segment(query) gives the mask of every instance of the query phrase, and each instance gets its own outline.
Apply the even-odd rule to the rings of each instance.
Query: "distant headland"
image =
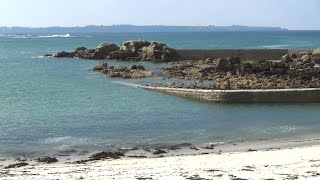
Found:
[[[278,27],[258,27],[237,25],[227,26],[215,26],[211,25],[207,26],[174,26],[152,25],[145,26],[125,25],[99,26],[92,25],[87,26],[79,27],[58,27],[60,26],[52,27],[43,27],[39,28],[27,27],[0,27],[0,33],[67,33],[65,32],[72,33],[78,33],[111,32],[222,32],[220,31],[227,32],[231,32],[264,31],[287,31],[289,30],[284,28]]]

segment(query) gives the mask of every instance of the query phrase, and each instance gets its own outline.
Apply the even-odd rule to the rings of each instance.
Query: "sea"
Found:
[[[53,154],[63,151],[78,151],[87,152],[120,148],[150,146],[158,144],[178,144],[182,143],[203,144],[220,142],[253,141],[264,139],[297,139],[320,138],[320,104],[221,104],[201,102],[165,94],[143,90],[130,84],[138,84],[140,80],[132,80],[114,79],[91,70],[93,66],[102,61],[43,57],[44,54],[62,51],[72,51],[76,48],[82,46],[93,48],[98,46],[102,42],[112,42],[119,45],[126,40],[140,39],[152,41],[161,41],[174,48],[207,49],[230,49],[234,48],[247,49],[256,48],[260,49],[273,48],[306,49],[320,47],[320,31],[282,31],[280,32],[241,32],[147,33],[110,33],[44,34],[0,34],[0,157],[6,157],[25,156],[36,157],[40,155]],[[150,69],[159,70],[166,65],[147,62],[130,62],[110,60],[108,64],[129,66],[133,64],[140,64]]]

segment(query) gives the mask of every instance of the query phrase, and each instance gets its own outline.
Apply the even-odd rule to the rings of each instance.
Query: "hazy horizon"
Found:
[[[209,26],[207,25],[222,26],[241,25],[253,27],[279,27],[291,30],[320,30],[320,24],[317,13],[320,8],[320,1],[316,0],[310,0],[306,1],[298,0],[227,0],[223,1],[217,0],[202,0],[198,1],[192,0],[163,0],[159,1],[153,0],[142,0],[138,1],[124,0],[120,1],[112,0],[107,0],[103,1],[99,0],[71,0],[67,1],[59,0],[48,0],[44,1],[32,0],[25,1],[17,0],[0,0],[0,26],[13,27],[30,27],[34,28],[41,27],[81,27],[91,25],[102,25],[106,26],[117,25],[134,25],[138,26],[147,25],[182,26]]]

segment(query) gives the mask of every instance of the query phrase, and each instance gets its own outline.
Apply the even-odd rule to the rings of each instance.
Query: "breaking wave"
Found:
[[[268,48],[277,48],[275,49],[279,48],[283,48],[290,47],[290,45],[266,45],[268,46],[263,46],[261,47]]]
[[[40,36],[36,36],[39,38],[67,38],[74,37],[76,36],[72,36],[69,34],[54,34],[54,35]]]
[[[77,138],[69,136],[65,136],[63,137],[58,137],[48,138],[44,140],[44,143],[47,144],[77,144],[86,143],[90,141],[89,139],[85,138]]]

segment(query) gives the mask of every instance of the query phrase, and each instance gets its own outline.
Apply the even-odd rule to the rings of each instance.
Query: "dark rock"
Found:
[[[50,157],[46,156],[47,157],[38,158],[37,160],[38,162],[49,163],[47,164],[51,163],[54,163],[59,161],[54,157]]]
[[[75,51],[75,57],[83,59],[93,59],[93,53],[96,51],[93,49],[85,49],[83,50]]]
[[[75,51],[77,52],[87,50],[87,48],[85,47],[78,47],[78,49],[77,47]]]
[[[132,65],[129,69],[131,70],[138,69],[137,66],[138,65]]]
[[[28,164],[29,163],[21,162],[19,163],[13,164],[7,165],[9,166],[3,167],[6,169],[15,168],[24,167],[22,166],[27,166]]]
[[[62,52],[58,52],[58,53],[54,55],[54,57],[59,58],[72,58],[76,55],[75,54],[74,52],[69,53],[71,52],[67,52],[63,51]]]
[[[106,59],[110,54],[112,52],[119,50],[119,47],[117,45],[109,43],[101,43],[96,49],[94,53],[93,54],[93,59]]]
[[[239,57],[229,57],[228,59],[227,57],[227,61],[231,64],[233,65],[236,64],[240,64],[241,61]]]
[[[152,153],[155,155],[168,153],[166,151],[159,149],[158,149],[154,152]]]
[[[221,58],[217,59],[215,59],[214,62],[216,66],[216,67],[222,69],[220,68],[225,68],[228,64],[228,60]]]
[[[144,66],[140,65],[138,65],[137,68],[139,70],[145,70]]]
[[[45,54],[44,57],[52,57],[54,55],[52,54]]]
[[[122,77],[122,74],[118,72],[112,72],[108,74],[110,75],[109,76],[113,78]]]
[[[293,59],[298,58],[297,54],[293,53],[289,56]]]
[[[312,63],[315,64],[320,64],[320,57],[316,57],[312,58]]]
[[[103,152],[105,151],[98,153],[92,155],[90,158],[95,160],[106,159],[110,158],[115,159],[117,159],[125,155],[124,154],[124,153],[118,151],[108,152]]]
[[[128,51],[123,51],[119,50],[117,51],[111,52],[107,58],[110,59],[125,60],[129,60],[129,58],[136,58],[137,56],[134,52]]]

